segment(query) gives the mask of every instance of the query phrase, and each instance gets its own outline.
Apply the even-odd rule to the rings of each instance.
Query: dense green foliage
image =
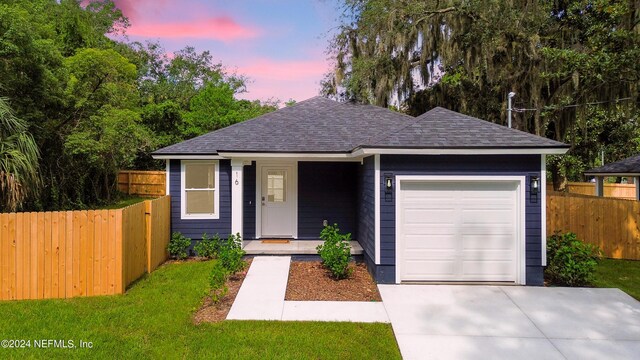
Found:
[[[348,277],[353,270],[349,265],[351,254],[351,246],[350,244],[351,236],[350,232],[345,235],[341,234],[337,224],[325,226],[321,232],[319,237],[325,242],[322,244],[317,246],[317,251],[321,258],[323,266],[329,270],[335,279],[343,279]]]
[[[230,234],[226,241],[221,243],[218,255],[218,260],[229,275],[234,274],[243,269],[247,265],[242,259],[246,252],[242,248],[242,242],[240,234]]]
[[[555,285],[570,286],[584,286],[592,283],[598,262],[601,256],[598,248],[593,245],[582,242],[577,237],[575,233],[570,232],[565,234],[557,233],[549,237],[547,243],[547,266],[545,269],[545,278],[551,283]]]
[[[226,284],[229,274],[220,261],[217,261],[214,265],[211,272],[210,277],[210,294],[211,298],[214,303],[218,303],[228,292],[228,288]]]
[[[236,99],[236,95],[245,90],[245,77],[227,73],[222,65],[214,63],[209,52],[199,52],[188,46],[169,57],[164,49],[157,44],[124,43],[116,40],[126,33],[129,22],[110,0],[97,0],[82,2],[74,0],[27,0],[0,2],[0,97],[4,97],[2,113],[12,113],[26,123],[26,131],[21,131],[20,139],[32,136],[40,153],[40,159],[35,169],[41,181],[35,181],[35,173],[15,168],[13,177],[29,185],[11,189],[8,195],[3,191],[3,196],[14,200],[0,202],[0,210],[52,210],[90,207],[111,202],[116,195],[116,171],[125,168],[156,169],[162,166],[148,155],[155,149],[274,110],[276,104]],[[32,158],[35,151],[26,149],[26,157]]]
[[[401,110],[416,116],[435,106],[441,106],[502,124],[506,123],[507,93],[516,92],[515,107],[527,109],[514,114],[514,127],[528,132],[568,142],[576,147],[566,161],[552,159],[550,168],[556,185],[560,185],[564,175],[570,175],[575,181],[583,168],[600,164],[596,155],[600,150],[625,149],[624,153],[607,151],[604,159],[609,162],[639,151],[636,137],[631,141],[626,137],[606,137],[593,132],[592,120],[615,127],[606,131],[623,133],[632,127],[632,135],[637,133],[640,75],[640,9],[638,1],[616,0],[526,1],[502,0],[407,0],[344,0],[345,17],[342,26],[328,48],[335,59],[336,71],[328,75],[323,84],[323,92],[330,96],[389,106],[398,99]],[[575,164],[583,164],[582,169],[572,170]],[[590,147],[588,153],[578,148]]]
[[[179,232],[174,232],[168,244],[167,250],[169,254],[173,259],[182,260],[188,258],[188,249],[191,244],[191,240],[183,235]]]
[[[38,165],[39,153],[37,146],[28,130],[26,122],[16,117],[4,98],[0,98],[0,209],[5,208],[11,211],[15,211],[29,195],[33,196],[39,185]]]
[[[2,349],[2,359],[88,359],[346,359],[358,358],[369,359],[400,359],[400,354],[390,324],[310,322],[252,321],[225,321],[220,323],[195,325],[192,317],[207,291],[212,262],[188,262],[163,266],[134,284],[125,295],[78,298],[62,300],[0,301],[0,339],[72,339],[77,345],[80,340],[93,342],[93,348],[46,348]]]
[[[217,257],[221,246],[221,240],[218,234],[217,234],[212,237],[210,237],[205,233],[200,241],[195,245],[194,244],[194,249],[198,256],[203,257],[210,259]]]
[[[234,235],[232,233],[225,241],[221,241],[218,235],[209,241],[215,241],[218,260],[215,264],[210,275],[210,295],[213,302],[216,303],[222,299],[227,294],[228,290],[226,283],[229,278],[246,267],[247,263],[242,259],[246,252],[242,248],[242,241],[239,234]]]

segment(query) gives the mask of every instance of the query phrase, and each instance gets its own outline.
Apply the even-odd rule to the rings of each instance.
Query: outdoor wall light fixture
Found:
[[[391,192],[393,185],[393,179],[391,174],[385,174],[385,181],[384,179],[385,189],[387,193],[389,193]]]
[[[539,177],[535,176],[532,176],[531,179],[530,189],[531,195],[537,195],[539,192]]]
[[[538,194],[540,190],[540,180],[538,176],[531,176],[530,181],[530,191],[531,201],[533,202],[537,202]]]

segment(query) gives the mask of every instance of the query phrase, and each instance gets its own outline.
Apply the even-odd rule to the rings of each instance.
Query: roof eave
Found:
[[[432,148],[416,148],[384,147],[359,147],[354,149],[352,153],[357,156],[370,154],[425,155],[524,155],[528,154],[545,155],[559,155],[564,154],[569,150],[569,146],[561,146],[553,147],[480,147],[448,148],[444,147]]]

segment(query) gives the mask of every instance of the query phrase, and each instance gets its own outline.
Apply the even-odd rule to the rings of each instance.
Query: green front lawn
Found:
[[[618,288],[624,291],[633,297],[640,301],[640,261],[624,260],[602,259],[602,260],[597,267],[594,284],[595,286],[605,288]]]
[[[112,203],[104,205],[98,206],[94,209],[118,209],[122,208],[144,201],[154,199],[149,197],[143,197],[132,195],[125,195],[127,194],[121,196],[118,200]]]
[[[214,324],[193,325],[191,317],[207,290],[207,278],[213,262],[192,262],[166,265],[138,282],[124,295],[120,296],[33,301],[0,302],[0,339],[44,339],[73,340],[77,346],[81,340],[93,342],[93,349],[12,349],[0,348],[0,358],[58,358],[63,357],[134,358],[138,359],[155,358],[212,358],[293,359],[310,358],[317,359],[336,358],[394,359],[400,356],[390,324],[372,324],[301,322],[230,321]]]

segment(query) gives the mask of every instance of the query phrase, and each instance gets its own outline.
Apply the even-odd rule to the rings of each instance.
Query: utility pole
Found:
[[[508,127],[511,128],[512,126],[512,98],[517,94],[514,92],[510,92],[508,95]]]

